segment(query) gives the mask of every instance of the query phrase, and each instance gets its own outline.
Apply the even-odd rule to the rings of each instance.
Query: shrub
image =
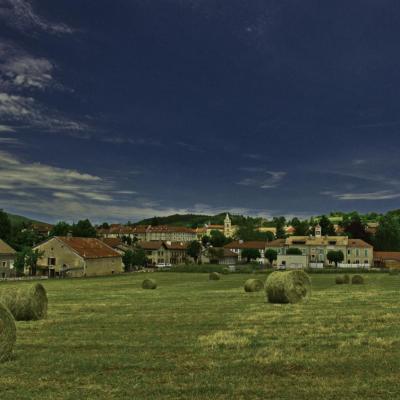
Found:
[[[344,278],[343,276],[336,276],[335,281],[336,284],[343,284],[345,283]]]
[[[220,280],[220,274],[216,272],[211,272],[209,275],[209,280]]]
[[[277,271],[270,274],[267,279],[265,286],[268,301],[272,303],[296,303],[308,298],[311,293],[311,282],[309,277],[303,270],[293,270],[291,271]]]
[[[0,362],[6,361],[10,358],[16,339],[16,327],[14,318],[6,306],[0,303]]]
[[[249,279],[245,282],[244,287],[245,292],[257,292],[263,289],[264,288],[264,284],[261,280],[257,279]]]
[[[145,289],[155,289],[157,288],[157,284],[155,280],[151,279],[145,279],[142,283],[142,288]]]
[[[4,288],[0,290],[0,300],[10,311],[17,321],[37,320],[45,318],[47,313],[48,300],[45,288],[39,283],[27,286]]]
[[[351,280],[352,284],[363,284],[364,282],[364,278],[360,275],[354,275]]]
[[[400,274],[400,270],[395,268],[390,268],[389,271],[389,275],[398,275]]]
[[[197,264],[191,264],[187,265],[180,265],[174,266],[167,271],[172,272],[177,272],[198,273],[208,273],[215,272],[222,273],[223,271],[224,266],[221,265],[209,264],[195,265]]]

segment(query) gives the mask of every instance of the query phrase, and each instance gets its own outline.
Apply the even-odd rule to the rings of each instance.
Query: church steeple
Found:
[[[227,213],[224,220],[224,235],[227,237],[231,237],[232,235],[231,219],[230,218],[228,213]]]

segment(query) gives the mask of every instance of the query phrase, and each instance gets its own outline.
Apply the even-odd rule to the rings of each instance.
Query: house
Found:
[[[188,259],[187,252],[187,242],[154,241],[142,241],[137,244],[137,246],[143,249],[149,261],[149,264],[154,265],[162,263],[170,264],[174,265],[183,263]]]
[[[234,253],[238,255],[238,261],[242,261],[242,254],[243,250],[248,249],[254,249],[260,251],[260,257],[256,261],[260,263],[266,263],[265,255],[265,251],[267,242],[263,241],[248,241],[239,240],[231,242],[225,245],[224,248],[229,250]]]
[[[308,268],[309,264],[308,256],[304,255],[291,255],[281,254],[277,256],[277,265],[280,266],[291,269],[303,269]]]
[[[400,269],[400,252],[375,251],[377,252],[374,252],[374,264],[376,267],[387,268],[391,268]]]
[[[61,276],[72,277],[86,277],[116,274],[123,272],[123,265],[121,255],[105,243],[95,238],[65,237],[52,237],[34,248],[34,249],[44,253],[38,261],[37,269],[39,274],[51,277]]]
[[[200,241],[203,236],[208,235],[206,236],[211,236],[211,232],[216,230],[222,233],[226,237],[230,238],[234,236],[238,230],[238,226],[232,224],[229,214],[227,213],[224,220],[224,224],[205,224],[203,228],[197,228],[196,232],[199,236]]]
[[[0,240],[0,278],[4,278],[15,275],[14,266],[14,260],[16,252],[16,251],[1,239]]]
[[[110,247],[122,255],[125,254],[126,251],[130,249],[130,247],[123,242],[121,238],[103,238],[102,241],[103,242]]]
[[[238,254],[229,249],[221,247],[211,247],[206,250],[204,258],[202,258],[203,261],[207,260],[209,262],[214,264],[233,265],[238,262]]]

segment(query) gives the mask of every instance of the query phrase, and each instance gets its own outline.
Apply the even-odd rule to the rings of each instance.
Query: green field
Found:
[[[133,274],[107,278],[55,281],[45,282],[49,298],[48,319],[35,322],[17,322],[18,336],[13,359],[0,365],[0,399],[72,399],[319,399],[400,399],[400,277],[387,274],[365,274],[366,285],[334,285],[334,275],[312,274],[313,292],[310,302],[296,305],[267,305],[263,292],[245,294],[242,283],[251,275],[235,274],[223,276],[220,281],[208,281],[208,274],[161,273],[157,274]],[[158,290],[142,290],[140,284],[146,275],[158,280]]]

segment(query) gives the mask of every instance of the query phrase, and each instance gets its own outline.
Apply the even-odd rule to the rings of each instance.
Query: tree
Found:
[[[243,249],[241,255],[242,258],[246,258],[247,262],[250,262],[250,260],[256,260],[256,259],[261,257],[260,252],[258,249]]]
[[[28,249],[26,252],[25,260],[26,266],[30,268],[30,272],[32,276],[36,276],[37,268],[37,263],[39,259],[43,256],[44,252],[42,250],[42,252],[37,249],[36,250]]]
[[[376,250],[381,251],[400,251],[400,227],[399,218],[394,215],[390,213],[388,213],[380,219],[379,226],[375,235],[374,242],[374,246]]]
[[[301,250],[298,248],[288,248],[286,252],[286,255],[301,255],[303,254]]]
[[[142,267],[146,265],[147,263],[147,258],[145,252],[142,248],[138,247],[133,250],[127,250],[124,254],[122,258],[122,260],[124,264],[124,268],[125,272],[127,272],[131,271],[132,267]]]
[[[327,257],[328,261],[333,262],[335,263],[335,267],[339,266],[338,265],[338,263],[343,262],[344,258],[344,255],[342,251],[338,250],[339,251],[331,250],[327,253]]]
[[[349,236],[349,237],[354,238],[361,239],[369,243],[371,240],[370,234],[367,232],[366,227],[358,213],[353,213],[348,216],[344,216],[342,221],[340,225],[343,227],[343,232]]]
[[[97,233],[96,230],[88,219],[84,219],[86,220],[82,220],[78,221],[78,223],[73,225],[72,228],[72,235],[75,237],[96,237]]]
[[[187,254],[195,260],[195,263],[197,263],[197,261],[201,253],[202,248],[201,244],[197,241],[193,241],[189,243],[187,249]]]
[[[272,232],[258,232],[257,227],[253,221],[246,221],[246,223],[242,225],[240,225],[236,234],[236,236],[240,239],[244,241],[266,241],[266,242],[274,240],[274,236]]]
[[[17,275],[21,276],[24,272],[24,270],[26,263],[25,261],[26,257],[26,253],[27,249],[23,249],[15,254],[14,262],[14,266],[16,270]]]
[[[277,256],[278,254],[276,250],[272,249],[267,249],[265,252],[265,258],[268,259],[269,262],[272,266],[273,262],[273,261],[277,260]]]
[[[322,235],[335,236],[336,234],[334,227],[331,221],[324,215],[322,215],[319,221],[319,226],[320,224],[321,228]]]
[[[306,220],[302,221],[295,217],[292,221],[291,224],[295,230],[294,234],[297,236],[308,236],[310,233],[310,228],[309,221]]]
[[[223,247],[226,243],[227,245],[228,240],[223,233],[218,230],[212,230],[210,234],[210,242],[213,247]]]
[[[50,232],[50,236],[68,236],[71,230],[71,226],[67,223],[63,221],[61,221],[56,224],[53,227]]]
[[[219,262],[224,256],[224,249],[222,248],[218,248],[210,247],[208,250],[208,252],[210,260],[211,263],[216,262],[214,263],[219,263]]]
[[[201,240],[202,241],[202,245],[205,246],[209,245],[211,240],[211,239],[208,235],[204,235]]]
[[[103,222],[99,227],[102,229],[109,229],[110,227],[110,226],[107,222]]]
[[[8,216],[4,211],[0,209],[0,239],[4,240],[4,241],[8,242],[10,241],[11,231],[11,224],[10,220]]]
[[[281,239],[286,237],[285,227],[286,225],[286,221],[285,217],[274,217],[273,220],[276,230],[276,237],[277,239]]]

